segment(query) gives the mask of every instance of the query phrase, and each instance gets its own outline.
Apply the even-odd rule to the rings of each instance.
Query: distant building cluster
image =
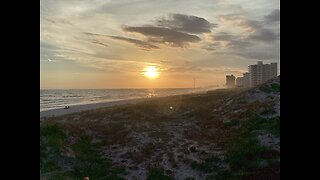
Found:
[[[227,75],[226,78],[226,84],[227,88],[231,88],[236,86],[239,87],[254,87],[258,85],[259,84],[263,83],[272,78],[277,76],[277,63],[263,64],[263,62],[258,60],[257,64],[251,65],[248,66],[248,68],[249,72],[244,73],[242,77],[237,77],[236,79],[234,75]]]

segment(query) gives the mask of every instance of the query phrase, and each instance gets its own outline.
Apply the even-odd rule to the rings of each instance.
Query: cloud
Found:
[[[212,39],[215,44],[216,42],[216,47],[217,46],[220,45],[220,46],[222,45],[221,42],[225,42],[226,47],[231,48],[237,49],[242,48],[243,48],[250,45],[250,41],[247,40],[247,39],[240,36],[236,36],[225,32],[222,32],[212,35]],[[221,44],[217,44],[219,41],[220,43]]]
[[[215,43],[208,44],[201,47],[201,48],[206,50],[209,51],[213,51],[217,50],[217,47],[218,49],[221,45],[221,42],[213,42]]]
[[[250,35],[248,38],[253,40],[257,40],[267,42],[273,42],[275,40],[279,39],[279,35],[278,35],[273,31],[269,29],[260,29]]]
[[[207,46],[201,48],[210,51],[214,51],[213,54],[218,55],[232,55],[241,57],[247,59],[265,60],[278,59],[279,57],[279,53],[277,54],[278,47],[277,47],[279,43],[274,41],[280,37],[273,30],[261,28],[253,32],[248,35],[236,35],[225,32],[220,32],[212,35],[212,43]]]
[[[164,27],[179,31],[183,31],[183,32],[199,34],[202,33],[209,33],[211,32],[211,28],[216,27],[217,27],[217,24],[214,24],[209,22],[205,19],[200,17],[188,15],[180,14],[169,14],[168,18],[162,17],[161,19],[157,20],[156,24],[161,27]]]
[[[67,25],[74,26],[70,21],[60,18],[55,18],[41,17],[41,20],[45,20],[45,22],[48,22],[52,24],[59,25]]]
[[[239,36],[237,36],[230,34],[226,32],[221,32],[217,33],[213,35],[212,34],[212,39],[214,42],[219,41],[234,41],[235,39],[239,39]]]
[[[174,66],[176,67],[171,67],[165,70],[167,72],[198,72],[202,70],[200,67],[190,66]]]
[[[270,14],[269,14],[263,17],[269,22],[276,22],[280,21],[280,10],[278,9],[273,10]]]
[[[214,55],[233,55],[241,57],[246,59],[261,60],[272,60],[277,59],[279,58],[279,54],[276,54],[275,51],[263,51],[256,49],[252,50],[248,50],[238,51],[218,52],[215,52]]]
[[[101,42],[97,40],[93,40],[92,42],[91,40],[91,43],[101,45],[105,47],[108,47],[108,45]]]
[[[123,41],[131,43],[137,46],[138,47],[142,48],[143,50],[160,49],[159,47],[151,44],[147,42],[141,40],[129,38],[118,36],[114,36],[98,34],[86,32],[83,33],[90,36],[95,36],[99,37],[110,38]]]
[[[156,19],[156,26],[152,25],[142,26],[138,27],[130,26],[124,26],[122,29],[127,32],[132,32],[139,33],[147,37],[149,43],[150,42],[159,43],[168,45],[174,47],[187,47],[190,43],[194,43],[202,40],[197,36],[188,33],[198,34],[205,33],[210,33],[212,28],[218,25],[209,22],[205,19],[200,17],[188,15],[180,14],[169,14],[168,17],[164,17]],[[127,38],[125,39],[119,37],[116,39],[124,40],[130,42],[135,43],[137,42],[132,40]],[[145,46],[146,42],[139,43],[135,45],[141,45]],[[157,48],[153,44],[151,48]]]
[[[98,34],[86,32],[83,32],[83,34],[90,36],[106,36],[104,35]]]
[[[153,42],[160,43],[175,47],[184,47],[188,46],[189,43],[193,43],[198,42],[201,40],[198,36],[185,33],[174,30],[167,28],[159,27],[147,26],[143,27],[139,27],[125,26],[127,27],[123,27],[123,30],[127,32],[134,32],[139,33],[147,37],[148,37],[148,41]]]
[[[241,29],[246,32],[253,32],[257,29],[259,29],[262,25],[263,24],[259,21],[252,20],[248,19],[245,18],[240,15],[236,14],[231,14],[227,15],[219,15],[218,18],[221,22],[225,24],[233,27],[235,26]]]
[[[140,47],[144,49],[144,50],[159,49],[160,49],[159,47],[151,44],[147,42],[136,39],[126,38],[127,37],[113,36],[109,36],[110,38],[124,41],[135,44],[138,47]]]
[[[249,59],[264,60],[268,60],[275,59],[279,58],[278,54],[277,54],[273,51],[248,51],[250,52],[246,51],[240,51],[238,52],[234,52],[230,54],[232,54]]]
[[[216,48],[210,45],[208,46],[203,46],[202,49],[204,49],[208,51],[215,51],[216,49]]]
[[[42,41],[40,41],[40,48],[41,46],[40,50],[43,49],[56,49],[57,47],[51,43]]]

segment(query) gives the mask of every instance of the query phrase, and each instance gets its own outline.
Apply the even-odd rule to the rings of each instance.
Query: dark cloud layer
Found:
[[[278,9],[273,10],[270,14],[269,14],[264,17],[268,22],[275,22],[280,21],[280,10]]]
[[[106,47],[108,47],[108,45],[101,42],[97,40],[93,40],[92,42],[91,40],[91,43],[100,45]]]
[[[181,31],[189,33],[197,33],[195,34],[204,33],[210,33],[212,28],[217,26],[217,24],[214,24],[209,22],[205,19],[200,17],[187,15],[181,14],[170,14],[168,18],[164,17],[158,20],[157,21],[157,25],[161,27],[164,27],[179,31]]]
[[[223,45],[217,46],[211,49],[212,44],[202,48],[209,51],[216,50],[219,52],[219,50],[223,50],[228,49],[226,53],[241,56],[247,58],[255,58],[261,55],[261,59],[268,59],[273,56],[262,52],[246,51],[249,49],[259,50],[259,48],[263,48],[263,46],[270,45],[271,43],[275,43],[280,38],[279,29],[271,28],[267,28],[268,21],[277,21],[277,19],[279,12],[278,10],[275,10],[267,16],[264,17],[266,21],[261,21],[251,20],[244,17],[238,14],[220,15],[218,17],[221,22],[236,26],[244,29],[246,33],[239,34],[235,35],[225,32],[221,32],[213,34],[211,39],[213,43],[223,42]]]
[[[199,42],[201,39],[197,36],[181,32],[167,28],[159,27],[148,26],[144,27],[133,27],[127,26],[122,28],[124,29],[123,30],[127,32],[134,32],[142,34],[146,36],[150,42],[154,42],[161,43],[176,47],[184,47],[188,46],[188,42],[189,43]]]
[[[188,15],[180,14],[169,14],[169,17],[163,17],[157,20],[155,25],[139,26],[136,27],[132,26],[124,26],[122,29],[127,32],[132,32],[139,33],[147,37],[149,43],[150,42],[159,43],[168,45],[174,47],[187,47],[191,43],[195,43],[201,41],[199,37],[193,34],[209,33],[210,33],[212,28],[217,26],[217,25],[209,22],[205,19],[200,17]],[[126,41],[135,43],[131,40],[126,39]],[[194,33],[190,35],[189,33]],[[124,38],[120,40],[125,40]],[[141,43],[138,44],[141,45]]]
[[[275,30],[260,28],[262,29],[257,29],[253,32],[246,36],[238,36],[224,32],[222,32],[212,35],[212,41],[213,43],[206,47],[203,47],[203,49],[210,51],[216,50],[214,54],[219,55],[233,55],[248,59],[266,60],[279,58],[279,53],[275,52],[277,44],[275,41],[280,37],[273,31]],[[223,41],[224,46],[221,45]]]
[[[127,42],[131,43],[145,50],[158,49],[159,49],[159,47],[151,44],[147,42],[141,40],[129,38],[118,36],[113,36],[97,34],[93,33],[85,32],[83,33],[90,36],[94,36],[101,37],[110,38]],[[104,45],[106,44],[101,44],[101,42],[100,42],[96,40],[94,40],[96,41],[91,43],[94,43]]]
[[[155,49],[159,49],[159,47],[151,44],[147,42],[136,39],[134,39],[118,36],[109,36],[110,38],[124,41],[135,44],[138,47],[140,47],[146,50]]]

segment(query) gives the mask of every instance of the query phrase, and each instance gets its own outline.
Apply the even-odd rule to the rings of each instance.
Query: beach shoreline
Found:
[[[42,111],[40,111],[40,118],[47,117],[67,115],[66,114],[78,113],[84,111],[96,109],[101,108],[114,106],[119,105],[129,104],[133,104],[144,101],[150,100],[150,98],[138,98],[136,99],[120,100],[116,101],[104,102],[95,103],[78,105],[70,106],[70,108],[66,109],[62,108],[58,109],[54,109]]]
[[[168,98],[177,96],[190,95],[204,94],[208,92],[209,91],[198,91],[196,92],[173,95],[156,97],[148,98],[138,98],[121,100],[105,102],[101,102],[95,103],[85,104],[70,106],[70,108],[66,109],[63,108],[40,111],[40,119],[46,117],[55,117],[64,115],[69,114],[78,113],[84,111],[92,110],[100,108],[110,107],[120,105],[131,104],[135,104],[139,102],[156,100],[157,99],[164,98]]]

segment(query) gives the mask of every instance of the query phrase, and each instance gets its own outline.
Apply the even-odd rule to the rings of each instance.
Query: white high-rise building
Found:
[[[226,84],[227,88],[231,88],[235,87],[235,76],[231,74],[232,75],[227,75],[226,78]]]
[[[272,78],[277,76],[277,63],[265,64],[264,65],[262,61],[258,61],[258,63],[254,65],[251,65],[247,68],[249,68],[249,86],[252,87],[257,86],[257,85],[267,81],[268,80]]]
[[[237,77],[236,80],[236,86],[239,87],[243,87],[244,85],[244,81],[243,83],[244,77]]]
[[[276,77],[277,75],[278,70],[277,69],[277,63],[271,63],[270,66],[270,78]]]
[[[250,87],[250,73],[247,72],[243,74],[243,86],[246,87]]]
[[[250,87],[250,74],[247,72],[243,74],[243,77],[237,77],[236,81],[236,85],[239,87]]]

